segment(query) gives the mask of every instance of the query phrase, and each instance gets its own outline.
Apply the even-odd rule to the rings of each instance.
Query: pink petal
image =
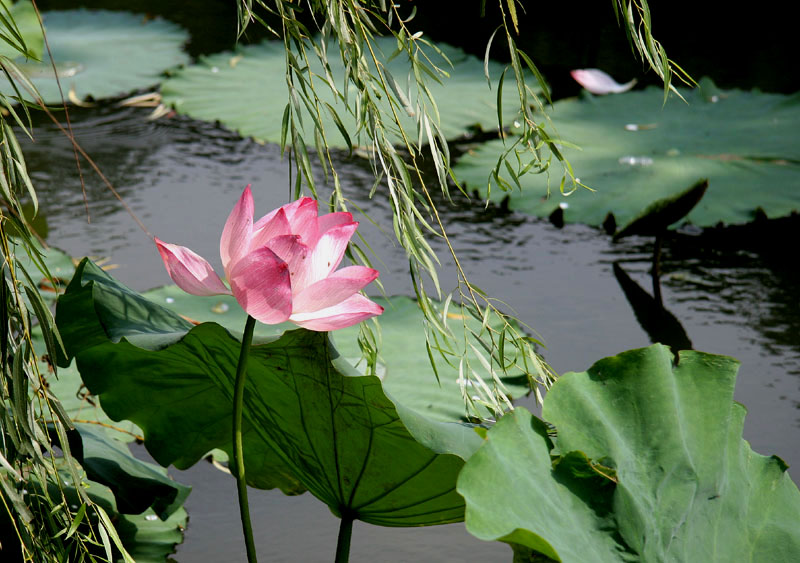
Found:
[[[254,226],[250,244],[251,249],[256,249],[266,245],[272,239],[279,236],[291,234],[290,225],[283,208],[279,208],[258,221]],[[265,221],[268,217],[270,219]]]
[[[358,226],[357,221],[346,224],[338,225],[331,228],[320,237],[318,242],[313,248],[309,259],[304,270],[298,272],[293,282],[296,295],[310,285],[325,278],[338,267],[343,257],[349,241]]]
[[[307,205],[309,201],[316,201],[312,198],[306,197],[302,197],[285,205],[282,207],[290,220],[294,217],[294,215],[301,206]]]
[[[353,222],[352,214],[348,212],[337,212],[323,215],[317,218],[317,224],[318,230],[317,239],[305,241],[312,249],[316,244],[320,236],[332,228],[339,225],[351,223]]]
[[[348,212],[336,212],[334,213],[330,213],[323,215],[318,218],[318,223],[320,234],[322,234],[335,226],[353,222],[352,214]]]
[[[288,265],[269,248],[263,247],[253,251],[236,262],[229,276],[232,292],[244,310],[259,321],[266,324],[277,324],[285,321],[290,317],[292,306],[292,296]]]
[[[225,271],[229,278],[237,262],[249,252],[253,226],[254,203],[249,184],[234,207],[227,220],[223,230],[220,242],[220,254]]]
[[[620,84],[613,80],[613,78],[603,71],[596,69],[577,69],[570,72],[571,76],[582,86],[591,93],[601,95],[612,93],[621,93],[630,90],[636,83],[635,79],[625,84]]]
[[[189,249],[182,246],[166,243],[155,237],[154,239],[170,277],[181,289],[190,294],[204,296],[223,294],[230,294],[230,292],[206,260]]]
[[[309,250],[307,246],[301,242],[299,235],[283,235],[269,240],[268,248],[274,252],[280,259],[287,263],[292,283],[293,294],[297,293],[294,283],[295,277],[306,269],[308,260]]]
[[[356,294],[337,305],[311,313],[299,313],[291,315],[290,321],[306,329],[317,331],[329,331],[348,327],[371,317],[379,315],[383,312],[383,308],[367,298],[360,294]]]
[[[318,205],[316,200],[307,197],[299,200],[300,204],[296,208],[292,214],[288,215],[292,234],[300,235],[304,243],[308,244],[308,241],[315,241],[318,237],[317,219],[318,211]]]
[[[379,271],[363,266],[350,266],[337,271],[326,278],[315,283],[306,288],[294,297],[293,304],[293,314],[315,312],[335,305],[346,300],[378,277]]]

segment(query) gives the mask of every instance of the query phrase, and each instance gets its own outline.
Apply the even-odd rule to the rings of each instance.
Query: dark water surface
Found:
[[[760,454],[778,454],[791,465],[800,464],[800,281],[793,246],[798,226],[796,221],[778,234],[727,231],[718,236],[674,236],[665,242],[662,285],[664,304],[674,318],[656,323],[658,330],[675,323],[696,350],[735,356],[742,363],[735,397],[749,408],[744,436]],[[651,343],[614,274],[615,261],[629,275],[628,292],[636,296],[635,284],[650,293],[649,269],[652,240],[635,238],[614,244],[599,230],[573,225],[558,230],[548,222],[466,201],[442,214],[462,262],[474,283],[507,302],[523,321],[537,329],[546,342],[545,358],[560,373],[583,370],[603,357]],[[149,110],[108,107],[71,111],[77,138],[150,232],[167,241],[187,245],[219,267],[218,242],[224,221],[246,183],[253,183],[257,216],[288,201],[288,165],[275,146],[261,146],[216,127],[179,117],[147,122]],[[118,268],[112,273],[134,289],[143,290],[170,282],[154,245],[92,172],[84,166],[91,223],[87,219],[70,144],[42,119],[33,144],[23,145],[49,227],[48,241],[75,256],[108,257]],[[253,490],[251,501],[259,552],[264,561],[331,561],[339,521],[313,496],[285,497],[279,493]],[[203,462],[186,472],[170,471],[175,478],[195,487],[187,503],[191,522],[175,558],[183,563],[244,560],[233,479]],[[421,529],[387,529],[356,523],[353,539],[353,561],[508,561],[511,551],[504,545],[479,542],[458,525]],[[393,240],[362,219],[360,230],[372,245],[387,293],[412,295],[404,254]],[[354,201],[364,205],[373,181],[365,161],[340,159],[343,189]],[[367,207],[372,218],[391,232],[388,208],[381,192]],[[445,264],[440,277],[444,288],[453,288],[455,272],[441,243],[436,247]]]

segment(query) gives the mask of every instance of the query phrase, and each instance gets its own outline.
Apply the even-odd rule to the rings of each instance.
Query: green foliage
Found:
[[[371,196],[381,192],[392,210],[394,234],[409,256],[409,269],[417,297],[425,317],[426,347],[432,364],[446,364],[451,359],[446,351],[463,346],[481,351],[482,363],[507,375],[503,356],[511,348],[538,391],[552,382],[554,374],[535,350],[536,340],[521,332],[513,318],[501,311],[497,301],[470,282],[449,239],[447,229],[439,215],[432,191],[437,189],[448,200],[453,178],[443,116],[448,108],[433,95],[436,81],[447,82],[450,65],[437,65],[437,48],[412,27],[416,7],[381,1],[332,3],[312,0],[301,7],[307,18],[299,18],[299,6],[288,0],[240,0],[240,34],[252,21],[263,25],[284,42],[286,84],[289,102],[282,114],[280,137],[282,148],[290,150],[296,178],[295,192],[299,194],[303,183],[316,195],[315,180],[311,165],[316,157],[333,188],[330,208],[346,210],[349,204],[328,148],[337,144],[336,138],[361,133],[359,144],[366,145],[377,178]],[[546,171],[552,158],[563,160],[558,146],[545,130],[544,102],[549,99],[548,87],[533,60],[516,45],[515,35],[520,32],[520,16],[515,2],[500,0],[495,4],[503,22],[485,47],[484,74],[496,97],[497,127],[503,127],[508,115],[517,115],[519,136],[512,137],[491,168],[510,171],[517,153],[526,154],[526,171]],[[438,319],[432,295],[442,296],[438,276],[439,258],[428,242],[429,235],[443,238],[457,271],[453,299],[489,330],[473,331],[465,323],[454,332]],[[634,9],[619,2],[624,24],[642,57],[669,85],[672,65],[651,33],[647,1],[641,1]],[[465,364],[463,381],[495,389],[490,408],[495,417],[507,409],[508,397],[471,364]],[[392,34],[396,42],[396,61],[409,71],[398,77],[381,62],[376,37]],[[377,369],[376,335],[365,325],[361,330],[360,342],[370,371]],[[510,58],[510,64],[497,75],[488,56],[494,43]],[[355,111],[351,118],[328,103],[330,99],[345,99]],[[424,161],[432,164],[434,181],[428,181],[420,169]],[[353,246],[354,257],[369,265],[366,251]],[[355,119],[354,131],[339,127],[346,119]],[[570,166],[565,162],[563,181],[573,181]],[[487,2],[475,8],[475,16],[486,14]],[[343,67],[343,78],[331,71]],[[408,78],[408,89],[398,87]],[[328,117],[337,125],[332,130]],[[314,158],[309,147],[317,150]]]
[[[414,437],[422,443],[440,453],[455,453],[466,460],[480,443],[478,435],[473,432],[466,416],[470,408],[479,409],[485,418],[491,414],[485,407],[493,390],[480,388],[476,382],[464,386],[459,380],[459,364],[470,362],[480,365],[479,354],[471,348],[456,348],[446,351],[452,363],[442,365],[437,373],[433,374],[426,348],[425,333],[418,328],[425,318],[417,302],[411,298],[394,296],[390,299],[372,297],[386,309],[381,316],[381,342],[378,372],[384,391],[394,404],[403,422]],[[196,322],[217,322],[238,338],[247,316],[232,296],[197,297],[187,294],[175,286],[171,285],[144,292],[145,297]],[[330,336],[341,356],[362,372],[366,367],[359,363],[361,352],[358,345],[358,326],[335,331]],[[510,375],[491,382],[493,386],[501,384],[503,392],[513,397],[519,397],[530,391],[525,371],[509,368]],[[268,325],[257,323],[255,330],[255,341],[267,342],[294,328],[292,324]],[[463,321],[464,310],[452,308],[439,313],[451,330],[457,330]],[[480,331],[480,322],[471,318],[466,320],[472,330]],[[507,365],[515,362],[511,355],[506,357]],[[492,380],[492,375],[487,373],[486,378]]]
[[[0,0],[0,25],[0,57],[14,58],[21,56],[37,60],[41,58],[43,50],[43,38],[37,14],[30,0],[20,0],[13,3],[9,0]]]
[[[28,76],[46,104],[61,105],[62,99],[83,100],[88,96],[98,99],[122,95],[134,90],[151,86],[159,82],[165,69],[188,62],[188,56],[180,49],[188,39],[188,34],[176,25],[160,19],[146,21],[143,15],[121,12],[75,10],[47,13],[43,16],[48,43],[53,56],[62,91],[56,81],[52,62],[45,51],[42,62],[17,62],[18,69]],[[5,81],[0,87],[0,92],[12,96],[12,88]],[[22,92],[26,100],[36,99],[28,92]]]
[[[70,436],[72,440],[71,448],[90,480],[107,485],[114,494],[117,508],[120,513],[139,514],[151,507],[163,521],[179,510],[192,488],[173,481],[166,475],[166,471],[152,464],[133,457],[126,444],[109,437],[96,425],[88,424],[75,424],[77,435]]]
[[[747,223],[761,212],[770,218],[782,217],[798,210],[797,190],[800,185],[800,152],[795,138],[800,122],[800,97],[735,90],[717,90],[709,80],[703,80],[699,89],[681,91],[685,101],[672,94],[664,106],[660,89],[654,88],[601,97],[588,96],[556,102],[550,113],[556,124],[557,137],[581,147],[563,149],[581,183],[595,191],[580,188],[565,198],[550,188],[548,175],[529,175],[520,178],[517,190],[508,177],[498,179],[490,174],[498,154],[507,149],[502,141],[492,141],[466,154],[454,168],[456,176],[471,187],[485,191],[489,187],[493,201],[509,195],[511,208],[545,218],[562,205],[564,221],[600,226],[611,213],[619,226],[629,222],[655,201],[676,196],[703,178],[708,178],[709,186],[701,202],[688,213],[687,221],[700,226]],[[527,166],[526,157],[521,156],[520,167]]]
[[[455,491],[455,480],[464,460],[454,455],[438,454],[417,442],[405,427],[377,377],[358,375],[331,345],[326,334],[301,329],[287,332],[250,348],[244,415],[249,431],[260,439],[245,444],[245,460],[268,457],[272,465],[268,474],[260,474],[261,479],[297,479],[338,515],[345,514],[371,523],[392,526],[417,526],[459,521],[463,518],[463,501]],[[126,288],[85,259],[58,304],[57,318],[67,351],[74,356],[88,388],[99,397],[111,419],[131,419],[144,430],[146,447],[161,464],[190,465],[211,448],[228,446],[230,441],[233,383],[241,343],[216,322],[194,325]],[[259,471],[249,466],[248,473]]]
[[[519,543],[559,561],[585,561],[588,552],[594,561],[728,561],[746,559],[754,561],[790,561],[800,556],[800,492],[790,479],[782,459],[755,454],[741,437],[745,408],[732,400],[738,362],[731,358],[696,352],[682,352],[676,361],[665,346],[656,345],[598,361],[587,372],[564,374],[550,390],[544,402],[543,417],[557,429],[556,450],[544,424],[521,408],[503,418],[488,434],[487,442],[468,462],[459,479],[459,490],[467,501],[466,527],[477,537]],[[495,487],[484,486],[490,475]]]

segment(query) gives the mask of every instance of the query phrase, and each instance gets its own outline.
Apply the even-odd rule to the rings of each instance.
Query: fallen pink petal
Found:
[[[590,69],[578,69],[570,71],[571,76],[585,89],[593,94],[602,95],[613,93],[621,93],[629,90],[637,83],[636,78],[624,84],[617,83],[610,75],[599,69],[592,68]]]
[[[248,184],[231,212],[224,226],[220,241],[220,257],[230,290],[206,260],[188,248],[154,239],[170,276],[183,291],[196,295],[232,294],[248,315],[265,324],[276,324],[288,321],[310,330],[325,331],[347,327],[382,313],[384,309],[358,292],[378,277],[378,271],[362,266],[349,266],[337,271],[350,241],[358,226],[349,212],[339,212],[318,216],[318,201],[304,197],[274,210],[254,223],[254,201]]]

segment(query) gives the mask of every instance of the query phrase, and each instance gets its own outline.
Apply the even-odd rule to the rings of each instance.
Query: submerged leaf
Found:
[[[545,174],[527,174],[519,178],[521,191],[504,192],[492,182],[491,199],[497,201],[510,195],[510,208],[547,218],[562,204],[568,204],[563,211],[563,221],[600,226],[612,213],[618,225],[625,225],[655,201],[676,196],[703,178],[708,178],[709,187],[699,204],[688,213],[686,221],[704,227],[720,224],[744,224],[753,220],[759,208],[770,218],[784,217],[800,209],[800,145],[797,141],[797,132],[800,128],[800,106],[798,97],[739,90],[719,91],[707,97],[711,81],[705,81],[703,89],[681,91],[688,104],[672,94],[664,106],[663,89],[653,88],[611,96],[561,100],[553,105],[551,117],[557,128],[557,137],[578,146],[580,150],[565,145],[562,150],[580,181],[595,191],[579,188],[565,199],[558,191],[558,177]],[[464,155],[453,169],[457,177],[472,187],[484,190],[498,157],[508,147],[501,141],[490,141]]]
[[[588,552],[594,561],[731,561],[745,559],[753,561],[788,561],[800,558],[800,493],[789,477],[782,459],[755,454],[741,437],[745,411],[732,397],[738,363],[731,358],[696,352],[682,352],[676,364],[666,346],[656,345],[599,361],[586,372],[565,374],[556,382],[544,400],[543,417],[557,427],[559,452],[571,452],[559,459],[572,459],[568,467],[550,469],[550,456],[554,453],[542,422],[520,408],[502,419],[488,434],[488,441],[468,462],[459,479],[459,489],[467,501],[467,528],[477,537],[519,543],[560,561],[585,561]],[[489,477],[494,485],[490,489],[484,485]]]

